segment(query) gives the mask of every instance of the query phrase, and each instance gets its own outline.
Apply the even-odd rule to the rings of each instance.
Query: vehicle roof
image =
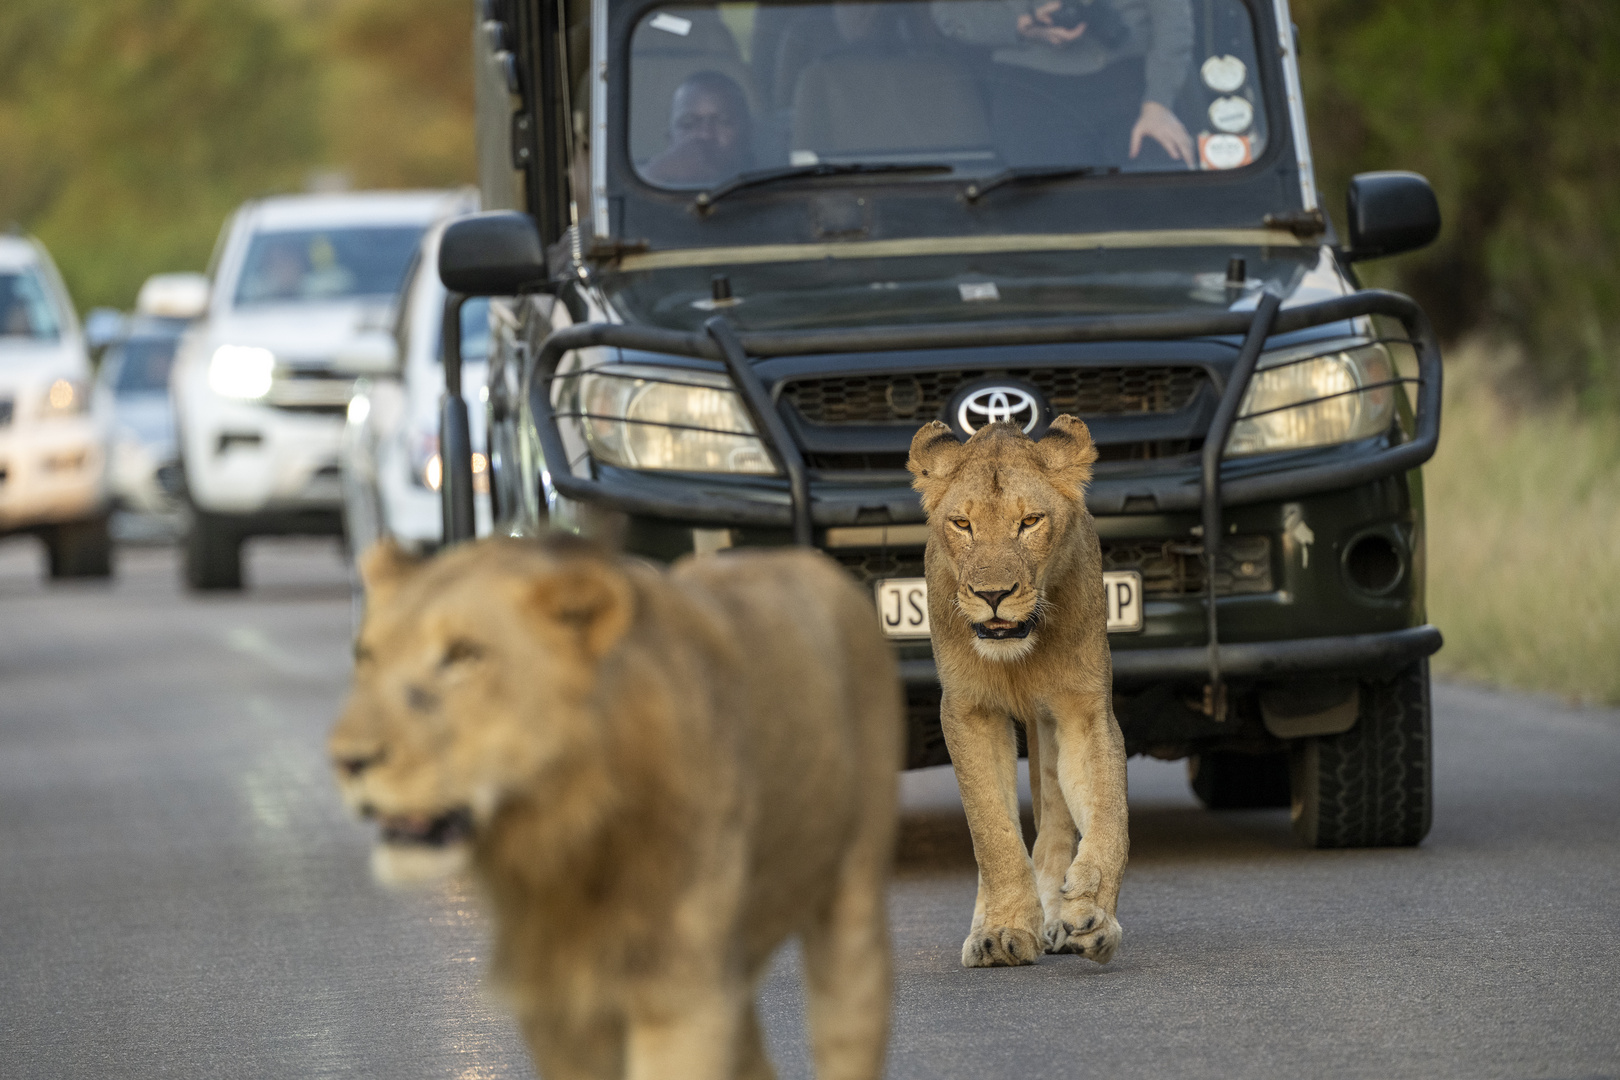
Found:
[[[38,252],[34,244],[28,239],[13,235],[0,235],[0,269],[9,270],[35,265],[39,262]]]
[[[270,197],[252,204],[246,211],[255,230],[284,230],[350,225],[424,225],[456,211],[469,197],[466,192],[454,190],[431,191],[382,191]]]

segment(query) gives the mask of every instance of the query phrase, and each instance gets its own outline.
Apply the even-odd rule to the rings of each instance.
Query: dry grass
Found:
[[[1433,663],[1436,671],[1502,685],[1552,692],[1577,700],[1620,703],[1620,425],[1612,418],[1583,416],[1568,407],[1516,408],[1493,374],[1493,363],[1483,348],[1461,349],[1455,362],[1448,360],[1446,404],[1439,452],[1425,471],[1428,518],[1428,589],[1430,618],[1445,633],[1446,645]]]

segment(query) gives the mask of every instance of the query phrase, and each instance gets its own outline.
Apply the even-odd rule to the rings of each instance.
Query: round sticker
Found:
[[[1246,98],[1235,96],[1226,96],[1214,100],[1209,106],[1208,114],[1212,124],[1219,131],[1230,133],[1240,133],[1249,128],[1253,121],[1254,111],[1250,102]]]
[[[1246,77],[1246,66],[1241,59],[1229,54],[1221,56],[1211,56],[1201,66],[1201,76],[1206,86],[1219,93],[1228,94],[1234,92],[1243,85]]]
[[[1201,148],[1203,158],[1210,168],[1220,170],[1236,168],[1246,163],[1248,159],[1248,145],[1245,139],[1237,135],[1229,134],[1215,134],[1205,139]]]

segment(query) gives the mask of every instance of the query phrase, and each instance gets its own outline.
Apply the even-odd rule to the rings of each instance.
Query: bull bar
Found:
[[[1204,560],[1212,569],[1219,550],[1221,507],[1280,500],[1358,485],[1419,467],[1433,455],[1438,444],[1442,385],[1441,353],[1428,318],[1411,298],[1385,290],[1362,290],[1343,297],[1284,309],[1275,293],[1263,292],[1253,313],[1199,311],[834,330],[740,332],[721,314],[708,319],[702,333],[592,322],[553,331],[533,355],[523,376],[527,401],[553,490],[565,497],[637,515],[758,527],[791,527],[796,544],[811,546],[815,528],[855,523],[861,498],[819,497],[777,396],[752,367],[755,359],[865,352],[1243,336],[1237,357],[1223,386],[1203,447],[1201,475],[1195,483],[1181,476],[1094,483],[1086,498],[1093,512],[1120,513],[1127,499],[1145,493],[1158,511],[1202,511]],[[626,472],[612,482],[572,473],[551,394],[558,367],[569,351],[593,347],[611,347],[723,363],[760,442],[787,480],[787,500],[758,490],[747,494],[688,484],[675,496]],[[1222,459],[1227,442],[1265,345],[1271,336],[1376,314],[1397,319],[1416,353],[1418,374],[1360,387],[1354,393],[1412,381],[1418,384],[1412,438],[1329,462],[1234,467]],[[1117,678],[1126,681],[1207,673],[1206,710],[1218,718],[1225,715],[1224,674],[1250,676],[1326,669],[1383,666],[1430,655],[1441,645],[1439,630],[1428,625],[1385,633],[1267,643],[1219,645],[1213,571],[1206,572],[1207,647],[1163,649],[1116,656]],[[885,507],[893,524],[926,520],[914,497]],[[932,673],[931,661],[911,661],[908,682]],[[1292,409],[1324,399],[1314,397],[1285,406]]]

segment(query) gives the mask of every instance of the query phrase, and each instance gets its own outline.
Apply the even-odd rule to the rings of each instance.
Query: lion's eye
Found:
[[[441,661],[441,667],[447,667],[460,663],[481,659],[484,655],[484,650],[481,645],[465,639],[456,639],[449,644]]]
[[[1031,514],[1024,517],[1021,522],[1021,530],[1033,528],[1043,520],[1044,515],[1038,514]]]
[[[971,524],[969,520],[965,518],[953,518],[950,523],[957,528],[971,533]]]

